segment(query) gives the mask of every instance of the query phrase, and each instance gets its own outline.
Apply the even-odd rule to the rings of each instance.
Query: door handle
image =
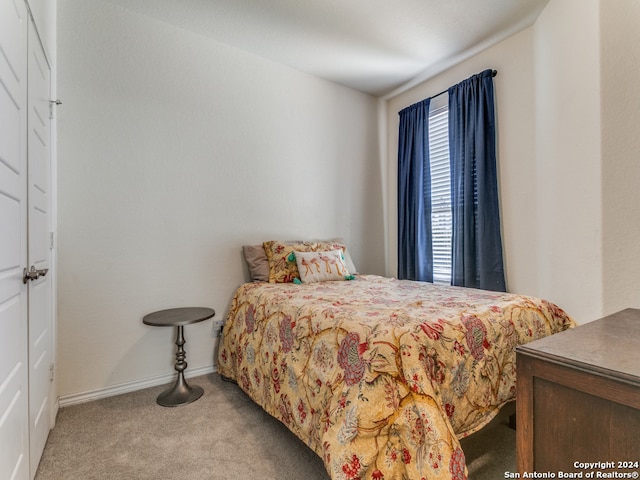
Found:
[[[26,284],[29,280],[33,281],[41,277],[43,277],[48,273],[49,269],[45,268],[46,269],[37,269],[32,265],[29,271],[26,267],[23,270],[23,283]]]

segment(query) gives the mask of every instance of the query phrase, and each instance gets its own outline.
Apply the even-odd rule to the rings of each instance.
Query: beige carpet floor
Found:
[[[155,397],[167,387],[157,387],[60,409],[55,427],[51,432],[35,480],[141,480],[188,479],[243,480],[250,479],[273,480],[328,480],[328,476],[319,457],[292,434],[278,421],[269,416],[255,404],[234,384],[222,381],[217,373],[188,379],[190,384],[203,386],[205,394],[194,403],[174,408],[160,407],[155,402]],[[470,480],[493,480],[504,477],[505,471],[515,471],[515,431],[508,428],[507,411],[497,416],[492,423],[479,432],[464,440],[462,445],[468,463]]]

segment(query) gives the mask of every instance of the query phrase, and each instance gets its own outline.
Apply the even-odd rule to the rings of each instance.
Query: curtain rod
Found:
[[[449,89],[445,89],[445,90],[437,94],[430,97],[430,98],[434,98],[439,96],[448,92]],[[492,77],[495,77],[497,74],[497,70],[492,70]]]

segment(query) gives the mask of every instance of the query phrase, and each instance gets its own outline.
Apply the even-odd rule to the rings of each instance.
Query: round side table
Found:
[[[187,367],[186,353],[183,347],[185,343],[183,331],[184,325],[200,322],[213,317],[215,313],[214,309],[202,307],[185,307],[163,310],[148,314],[143,317],[143,323],[147,325],[165,327],[176,327],[176,358],[175,369],[178,373],[175,385],[157,396],[157,403],[162,406],[173,407],[190,403],[201,397],[203,393],[203,388],[199,386],[189,386],[185,380],[184,373]]]

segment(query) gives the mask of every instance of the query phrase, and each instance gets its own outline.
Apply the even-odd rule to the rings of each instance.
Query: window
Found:
[[[431,174],[431,192],[432,212],[431,216],[432,228],[433,267],[433,283],[451,285],[452,225],[452,208],[451,201],[449,147],[448,128],[448,95],[442,95],[432,100],[429,113],[429,151]]]
[[[398,153],[398,278],[440,283],[505,292],[496,162],[496,127],[494,106],[493,71],[488,69],[449,88],[446,95],[438,94],[399,110]]]

